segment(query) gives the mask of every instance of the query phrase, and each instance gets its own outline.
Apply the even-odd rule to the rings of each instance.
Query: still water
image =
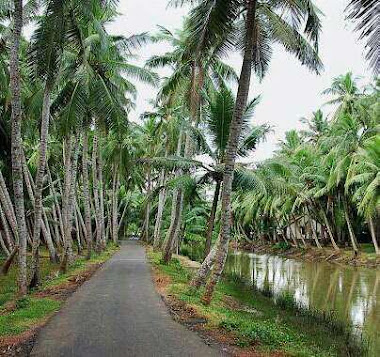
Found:
[[[236,251],[229,254],[226,269],[227,273],[233,273],[250,280],[259,290],[268,286],[275,296],[285,292],[290,292],[294,297],[296,301],[305,306],[314,309],[333,312],[336,317],[353,327],[356,333],[361,334],[369,341],[370,356],[380,356],[380,270],[343,266],[326,262],[307,262],[289,259],[273,255],[249,253]]]

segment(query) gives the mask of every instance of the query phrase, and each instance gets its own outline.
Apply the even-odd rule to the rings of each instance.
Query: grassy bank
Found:
[[[247,244],[238,246],[238,248],[249,252],[253,251],[257,253],[263,253],[279,255],[284,257],[309,261],[326,261],[343,265],[358,266],[370,268],[376,268],[380,267],[380,257],[376,255],[372,244],[368,244],[366,243],[360,244],[359,254],[355,255],[353,250],[349,248],[342,248],[338,251],[336,251],[330,247],[324,247],[320,249],[310,246],[307,248],[294,248],[283,242],[281,242],[274,245],[265,245],[267,244],[255,245]]]
[[[107,250],[98,255],[94,255],[88,262],[84,257],[79,257],[69,269],[66,274],[59,275],[59,266],[50,262],[46,251],[41,253],[41,271],[42,283],[40,287],[32,292],[26,297],[21,299],[17,299],[17,266],[13,265],[7,276],[0,275],[0,346],[4,350],[4,346],[17,345],[30,338],[34,333],[36,329],[45,323],[52,313],[58,310],[66,298],[80,285],[92,275],[101,264],[109,259],[118,248],[114,246],[109,246]]]
[[[180,314],[177,310],[191,311],[199,320],[204,322],[201,329],[203,334],[222,337],[218,341],[224,341],[238,349],[237,355],[306,356],[365,356],[365,351],[360,342],[353,339],[344,326],[337,323],[330,316],[326,316],[300,309],[290,298],[285,296],[276,302],[261,292],[252,289],[238,279],[226,278],[217,286],[215,297],[210,306],[204,306],[200,301],[201,292],[196,292],[188,287],[188,282],[192,275],[191,269],[185,268],[181,262],[175,259],[168,265],[162,264],[160,255],[149,251],[148,255],[156,271],[156,280],[160,286],[158,291],[166,296],[166,301],[172,304],[174,298],[176,306],[176,315]],[[166,280],[165,289],[161,287]]]

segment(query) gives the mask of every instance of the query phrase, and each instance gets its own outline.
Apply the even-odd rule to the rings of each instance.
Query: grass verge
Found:
[[[242,356],[365,356],[366,350],[362,342],[355,339],[348,330],[331,318],[320,315],[316,312],[309,312],[297,306],[286,296],[276,302],[272,299],[246,285],[239,279],[225,277],[218,285],[211,306],[204,306],[200,301],[201,291],[195,291],[187,286],[192,274],[192,270],[184,267],[179,260],[173,259],[170,264],[164,265],[161,260],[161,255],[148,250],[148,256],[155,270],[155,278],[159,292],[179,320],[199,331],[203,335],[210,336],[219,343],[227,344],[231,348],[232,354]],[[193,321],[201,322],[195,328]]]
[[[118,248],[116,246],[110,245],[105,251],[98,255],[94,255],[90,260],[80,257],[72,264],[66,274],[59,275],[59,265],[50,263],[46,252],[41,252],[41,274],[42,282],[39,288],[31,292],[28,296],[21,299],[16,299],[17,287],[17,266],[13,265],[7,276],[0,275],[0,356],[15,355],[27,355],[26,350],[30,349],[35,335],[38,329],[45,324],[49,317],[55,312],[59,310],[65,299],[69,296],[100,267],[103,263],[109,259]]]

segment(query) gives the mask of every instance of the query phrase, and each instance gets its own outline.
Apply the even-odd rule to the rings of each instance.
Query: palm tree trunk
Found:
[[[88,164],[89,166],[88,157],[88,136],[86,128],[83,132],[83,141],[82,164],[83,189],[84,220],[86,228],[85,238],[87,246],[87,251],[86,258],[87,260],[91,258],[92,250],[92,236],[91,213],[91,208],[90,201],[91,203],[89,177]]]
[[[119,177],[119,173],[115,164],[114,166],[113,181],[112,202],[112,238],[114,243],[117,244],[118,242],[118,230],[119,232],[118,225],[118,200],[120,181]]]
[[[41,231],[44,238],[49,251],[49,255],[51,263],[58,263],[59,259],[53,242],[51,233],[46,213],[42,207],[41,211],[40,224],[40,233]],[[34,181],[27,164],[24,152],[22,154],[22,161],[25,185],[27,189],[28,195],[32,204],[35,208],[35,193],[36,189]],[[32,252],[31,271],[29,284],[29,288],[32,288],[39,284],[39,262],[38,249],[40,242],[39,242],[36,252],[33,248],[35,241],[32,240]],[[40,241],[40,234],[38,240]]]
[[[150,240],[149,237],[150,218],[151,204],[151,197],[150,199],[151,191],[151,170],[150,166],[148,166],[147,173],[147,181],[146,200],[147,198],[145,213],[145,218],[144,229],[143,240],[147,242]]]
[[[218,251],[216,254],[214,265],[202,299],[205,304],[210,304],[215,287],[223,271],[228,251],[228,246],[230,238],[231,214],[231,197],[233,176],[239,139],[243,122],[243,115],[246,107],[250,84],[254,51],[253,42],[254,44],[254,31],[256,8],[256,0],[246,0],[247,14],[245,20],[246,33],[245,34],[245,40],[244,57],[240,76],[236,101],[232,120],[230,126],[230,130],[224,163],[222,198],[222,215],[221,220],[220,243]]]
[[[13,243],[10,230],[9,227],[4,211],[0,201],[0,221],[2,225],[3,229],[5,242],[7,247],[9,250],[13,250]]]
[[[11,199],[3,176],[0,170],[0,202],[3,206],[5,213],[7,219],[12,231],[14,237],[17,237],[17,226],[16,217],[13,204]]]
[[[347,226],[348,227],[349,235],[352,247],[356,255],[358,252],[358,245],[356,237],[350,220],[347,204],[345,197],[343,197],[343,204],[344,214]]]
[[[295,218],[297,217],[293,217],[294,221],[295,234],[296,238],[296,239],[300,238],[304,247],[307,248],[307,245],[304,238],[302,233],[297,219]]]
[[[204,285],[214,263],[215,257],[218,250],[219,241],[219,237],[213,247],[207,256],[202,263],[196,274],[193,278],[190,283],[190,286],[194,287],[198,289],[201,285]]]
[[[16,241],[19,245],[18,260],[18,279],[19,295],[24,296],[27,292],[27,263],[26,259],[27,241],[27,229],[26,225],[24,201],[22,164],[22,141],[21,124],[22,120],[21,103],[21,80],[19,58],[19,53],[21,33],[23,22],[23,0],[14,0],[13,26],[9,65],[10,67],[10,79],[11,101],[12,111],[11,115],[12,129],[12,139],[11,143],[12,161],[12,172],[15,212],[17,223],[17,229]]]
[[[57,192],[56,192],[52,178],[48,162],[47,164],[47,171],[50,189],[52,194],[54,198],[54,210],[57,217],[58,222],[59,226],[59,232],[57,232],[57,243],[60,244],[61,240],[64,236],[64,226],[61,209],[57,198]],[[60,188],[60,182],[58,179],[59,187],[59,191],[61,191]]]
[[[172,248],[176,230],[179,223],[180,209],[181,193],[180,189],[175,188],[173,191],[172,205],[171,214],[171,221],[168,232],[163,245],[163,259],[166,264],[170,261],[172,253]],[[180,133],[177,144],[177,150],[176,152],[177,156],[181,156],[182,146],[182,141],[183,133]],[[177,167],[175,175],[176,179],[182,175],[182,170]]]
[[[162,169],[160,175],[159,179],[160,193],[159,191],[158,207],[154,232],[153,249],[156,250],[159,248],[161,240],[161,230],[163,214],[166,200],[166,188],[164,187],[166,175],[166,173],[164,169]]]
[[[105,226],[105,216],[104,197],[104,193],[103,172],[103,163],[102,156],[101,154],[99,144],[98,146],[98,164],[97,168],[98,174],[98,178],[99,200],[100,215],[101,239],[101,249],[105,249],[106,245]]]
[[[171,259],[172,255],[172,251],[177,233],[177,230],[180,224],[181,203],[182,193],[180,189],[178,189],[173,192],[172,214],[171,219],[171,223],[167,235],[163,249],[163,260],[166,265]]]
[[[7,247],[7,245],[6,245],[4,240],[3,237],[2,231],[0,229],[0,246],[4,252],[7,257],[11,256],[10,255],[10,252]]]
[[[333,248],[338,251],[339,249],[339,248],[336,243],[334,238],[333,235],[328,219],[326,214],[322,208],[320,211],[324,222],[330,239],[332,244]]]
[[[80,224],[80,231],[83,232],[83,236],[85,239],[86,242],[87,233],[87,229],[79,206],[77,200],[76,201],[75,206],[76,210],[76,214],[78,219],[78,221]],[[86,243],[87,245],[87,242]]]
[[[72,230],[74,207],[74,203],[76,184],[77,163],[79,151],[78,139],[71,136],[67,140],[67,145],[64,184],[64,207],[63,212],[64,230],[64,247],[63,258],[61,263],[60,272],[65,273],[67,269],[67,264],[69,264],[73,261],[72,238]]]
[[[3,265],[1,271],[1,272],[3,275],[7,275],[13,261],[15,257],[19,250],[19,246],[17,244],[10,253]]]
[[[97,165],[98,145],[98,139],[97,134],[98,133],[94,132],[93,143],[92,161],[93,181],[93,185],[94,203],[95,211],[96,233],[96,248],[98,251],[101,250],[102,231],[101,224],[101,214],[99,198],[99,192],[98,185],[99,185]]]
[[[126,214],[129,204],[125,204],[122,214],[118,223],[118,232],[119,232],[121,228]]]
[[[317,233],[312,221],[311,220],[311,213],[309,207],[306,208],[308,214],[308,218],[310,225],[312,233],[312,235],[318,249],[321,249],[322,247],[319,241]]]
[[[45,172],[46,157],[47,153],[48,135],[50,112],[50,86],[46,82],[43,98],[41,124],[40,142],[39,151],[39,159],[34,188],[34,218],[33,235],[32,239],[33,243],[32,249],[31,270],[31,278],[30,287],[34,287],[39,284],[40,277],[39,276],[39,252],[41,228],[42,214],[43,207],[42,203],[43,183]]]
[[[206,235],[205,256],[206,258],[209,253],[211,248],[212,239],[212,235],[214,228],[215,217],[218,203],[219,199],[220,190],[221,186],[221,182],[218,180],[216,183],[211,211],[210,216],[208,222]]]
[[[375,250],[376,255],[380,255],[380,251],[379,246],[377,240],[376,234],[375,227],[372,217],[369,217],[368,222],[370,230],[372,240]]]

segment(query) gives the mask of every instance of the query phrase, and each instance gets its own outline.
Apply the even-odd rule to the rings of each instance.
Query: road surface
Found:
[[[90,357],[137,356],[145,357],[154,356],[197,356],[201,357],[221,355],[218,351],[205,344],[199,336],[173,320],[168,312],[166,307],[155,290],[152,282],[149,264],[146,259],[144,248],[134,241],[125,242],[118,252],[68,299],[63,307],[40,332],[30,356],[37,357],[50,357],[66,356]]]

